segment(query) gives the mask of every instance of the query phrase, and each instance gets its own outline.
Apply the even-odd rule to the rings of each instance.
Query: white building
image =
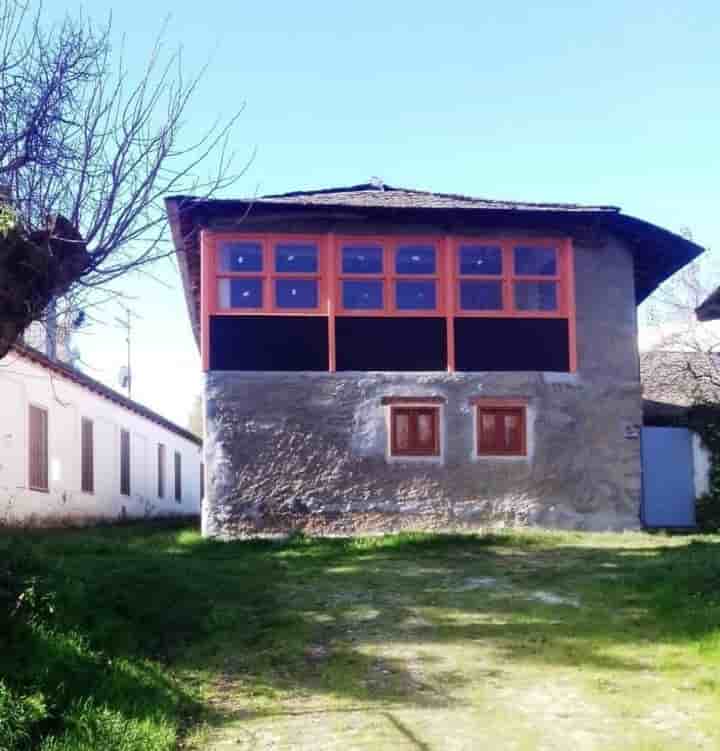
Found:
[[[73,368],[50,359],[36,350],[17,346],[0,361],[0,524],[35,524],[88,523],[101,520],[199,514],[202,489],[202,442],[193,434]]]

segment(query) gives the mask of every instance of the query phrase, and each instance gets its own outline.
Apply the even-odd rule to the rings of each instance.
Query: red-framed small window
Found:
[[[433,404],[407,404],[401,402],[389,404],[390,444],[390,456],[395,457],[439,457],[441,453],[440,446],[440,406]]]
[[[478,456],[527,456],[527,407],[523,404],[478,402],[475,407],[476,411],[476,452]]]

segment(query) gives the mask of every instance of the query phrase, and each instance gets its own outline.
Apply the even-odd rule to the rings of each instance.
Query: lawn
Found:
[[[513,532],[471,536],[402,535],[354,540],[296,538],[287,542],[209,542],[190,529],[146,526],[0,535],[0,749],[56,751],[159,751],[173,748],[222,750],[343,749],[547,749],[649,751],[649,749],[720,749],[720,537]]]

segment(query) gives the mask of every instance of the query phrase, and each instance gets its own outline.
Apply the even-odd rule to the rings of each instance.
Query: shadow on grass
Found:
[[[405,535],[357,540],[296,538],[282,543],[263,541],[224,543],[203,540],[191,529],[141,527],[0,537],[0,559],[17,562],[16,579],[32,583],[39,606],[29,609],[1,639],[0,676],[17,694],[41,691],[52,709],[33,729],[34,738],[65,733],[69,711],[87,699],[140,722],[154,717],[181,729],[199,718],[200,690],[212,684],[214,700],[201,716],[213,726],[248,717],[248,697],[272,700],[289,695],[331,695],[366,705],[439,707],[457,703],[451,694],[467,682],[467,675],[444,672],[425,654],[420,662],[382,654],[389,645],[481,645],[490,647],[507,661],[614,671],[646,670],[642,649],[651,642],[690,643],[717,634],[720,624],[720,541],[693,540],[684,545],[620,542],[617,548],[539,534]]]

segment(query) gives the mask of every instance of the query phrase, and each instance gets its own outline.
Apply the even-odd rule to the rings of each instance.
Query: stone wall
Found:
[[[321,374],[209,372],[206,381],[206,461],[208,480],[203,523],[208,535],[274,534],[300,528],[311,533],[346,533],[414,529],[472,528],[496,524],[524,524],[583,529],[625,529],[639,526],[641,475],[638,429],[642,419],[631,254],[612,239],[600,247],[576,247],[575,257],[579,372],[572,374],[540,373],[438,373],[416,374],[360,373]],[[382,396],[443,396],[442,462],[387,461],[387,418]],[[474,424],[470,400],[476,396],[525,398],[528,402],[528,457],[473,458]]]

